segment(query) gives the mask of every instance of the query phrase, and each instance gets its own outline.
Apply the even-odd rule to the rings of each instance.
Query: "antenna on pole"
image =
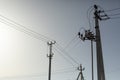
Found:
[[[48,55],[47,53],[47,57],[49,58],[49,69],[48,80],[51,80],[51,61],[53,56],[52,49],[52,45],[56,43],[56,41],[49,41],[51,42],[47,42],[48,46],[50,46],[50,50]]]

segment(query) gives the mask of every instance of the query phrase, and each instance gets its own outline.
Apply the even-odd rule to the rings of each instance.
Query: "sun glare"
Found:
[[[13,44],[14,42],[12,38],[12,36],[14,33],[11,28],[6,25],[5,25],[1,23],[0,24],[0,72],[1,70],[0,75],[2,74],[3,75],[7,74],[5,72],[7,71],[8,74],[10,72],[8,72],[12,65],[10,64],[14,62],[14,58],[15,56],[13,52],[12,53],[13,48],[12,50],[12,45],[15,45]]]
[[[8,49],[10,42],[10,36],[11,34],[8,28],[6,28],[8,27],[2,24],[0,24],[0,61],[4,62],[2,61],[3,59],[5,63],[5,59],[9,59],[7,58],[11,56],[9,55],[8,52],[9,47]]]

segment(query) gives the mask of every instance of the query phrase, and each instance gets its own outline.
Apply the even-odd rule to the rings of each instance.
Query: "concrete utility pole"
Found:
[[[51,80],[51,60],[53,56],[52,49],[52,45],[56,43],[55,41],[51,42],[53,41],[49,42],[46,43],[50,46],[50,50],[49,55],[46,56],[49,57],[49,69],[48,80]]]
[[[89,30],[85,30],[85,34],[81,34],[80,31],[78,34],[80,39],[84,41],[87,40],[91,40],[91,56],[92,60],[91,58],[92,66],[92,80],[94,80],[94,76],[93,63],[93,41],[97,42],[96,43],[96,50],[97,64],[97,72],[98,80],[105,80],[105,76],[104,67],[103,59],[102,50],[101,39],[99,27],[99,20],[106,20],[110,18],[104,13],[105,12],[103,11],[98,10],[98,9],[97,5],[94,5],[94,10],[95,10],[94,14],[95,22],[95,36],[93,32]],[[99,13],[103,13],[105,14],[100,15],[102,14]]]
[[[85,70],[85,68],[82,68],[82,67],[81,63],[79,68],[78,66],[78,70],[80,71],[78,76],[77,79],[78,80],[79,80],[79,76],[80,78],[82,80],[84,80],[83,74],[83,70]],[[81,76],[82,77],[80,77],[80,76]]]
[[[97,70],[98,80],[105,80],[104,66],[103,59],[102,51],[101,40],[99,26],[99,20],[103,20],[102,19],[100,15],[100,11],[98,11],[98,7],[95,5],[94,4],[95,13],[94,11],[95,20],[95,24],[96,38],[96,45],[97,59]]]

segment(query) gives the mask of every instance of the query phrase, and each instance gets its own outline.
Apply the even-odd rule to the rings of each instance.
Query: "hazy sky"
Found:
[[[94,26],[93,11],[89,10],[92,9],[93,5],[96,4],[100,6],[100,8],[106,10],[106,14],[111,15],[115,14],[120,13],[120,5],[120,1],[118,0],[82,0],[0,0],[0,80],[47,80],[48,78],[48,60],[47,55],[49,52],[49,47],[47,44],[47,40],[51,40],[52,39],[56,41],[57,42],[53,47],[53,51],[54,55],[52,59],[52,79],[50,80],[76,80],[76,79],[78,75],[79,71],[77,71],[77,68],[81,63],[85,69],[83,73],[84,75],[85,80],[91,80],[91,64],[90,41],[87,41],[83,42],[78,38],[77,33],[78,33],[80,28],[85,27],[83,28],[89,29],[91,24],[93,29]],[[102,42],[104,61],[106,80],[111,80],[115,79],[119,80],[120,76],[120,62],[119,64],[120,58],[120,34],[120,26],[120,18],[115,18],[117,19],[111,19],[104,21],[100,21],[100,26]],[[96,70],[96,59],[95,42],[94,45],[94,66],[95,80],[97,80],[96,75],[97,77]],[[90,15],[90,26],[88,20],[86,15]],[[118,10],[112,11],[108,11],[107,13],[107,10],[115,9],[119,8]],[[118,16],[111,16],[111,18],[120,17],[120,15],[116,15]],[[40,34],[42,35],[39,35],[31,31],[34,31]],[[19,24],[17,24],[13,23],[13,21],[17,23]],[[45,36],[47,36],[47,39],[45,39]],[[26,28],[22,27],[25,26]],[[74,62],[77,61],[77,63]],[[60,48],[62,47],[63,49]]]

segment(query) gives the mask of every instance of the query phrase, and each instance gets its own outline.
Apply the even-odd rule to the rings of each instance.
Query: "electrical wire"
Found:
[[[90,19],[90,15],[94,8],[93,7],[92,5],[89,9],[88,7],[87,13],[87,17],[90,29],[91,31],[92,27],[90,20],[91,21]]]
[[[74,43],[78,35],[77,35],[72,39],[71,39],[65,47],[65,49],[69,48],[70,46],[71,44],[72,46],[73,41]]]
[[[72,46],[75,47],[80,43],[80,42],[81,41],[76,41],[75,45]],[[80,40],[81,40],[81,39],[80,38]]]
[[[8,18],[2,15],[0,15],[0,17],[2,17],[2,18],[0,18],[2,21],[0,21],[1,22],[9,26],[11,26],[13,28],[22,32],[23,32],[33,37],[43,41],[48,42],[49,40],[53,40],[41,34],[38,33],[32,30],[27,28],[28,28],[10,19],[8,19]],[[4,22],[3,22],[4,21]]]
[[[117,13],[113,14],[106,15],[109,16],[110,19],[119,19],[120,17],[119,18],[120,13]],[[110,12],[120,10],[120,8],[117,8],[108,10],[103,10],[101,11],[105,13],[105,15],[107,14],[104,12]],[[100,5],[99,8],[103,9]],[[118,17],[113,17],[113,16],[117,16]]]
[[[19,79],[17,78],[21,79],[28,78],[33,78],[37,77],[40,78],[46,76],[48,76],[47,72],[45,72],[38,74],[34,74],[24,75],[12,76],[0,77],[0,80],[4,80],[8,79],[6,80],[11,79]],[[69,68],[67,71],[67,69],[61,70],[55,70],[57,71],[50,73],[53,75],[60,74],[58,75],[63,74],[70,73],[76,71]]]
[[[72,62],[61,53],[60,50],[59,50],[56,48],[53,49],[58,52],[63,58],[73,66],[74,66]]]
[[[0,22],[2,22],[2,23],[7,25],[17,30],[25,33],[33,37],[46,42],[49,38],[45,36],[31,30],[22,25],[15,22],[1,15],[0,16],[4,18],[5,19],[0,18],[1,21]],[[4,77],[7,78],[24,78],[36,76],[41,76],[39,75],[24,75],[26,76],[22,76],[8,77]],[[74,61],[75,63],[75,61],[72,57],[68,56]],[[59,72],[60,71],[56,72],[59,73]],[[65,73],[65,72],[66,71],[62,72]],[[60,73],[62,73],[61,71]],[[67,70],[67,72],[68,72],[68,71]],[[69,70],[69,72],[70,72],[70,71]],[[73,71],[72,70],[72,72],[73,72]],[[55,72],[55,74],[56,74],[56,73]]]
[[[75,71],[76,71],[75,67],[70,66],[65,68],[53,70],[52,74],[53,72],[53,74],[57,72],[60,73],[58,72],[62,73],[61,72],[63,73],[67,71],[72,71],[70,70]]]
[[[119,17],[120,13],[116,13],[118,14],[112,14],[107,16],[110,16],[110,19],[120,19],[120,15]]]
[[[51,73],[54,75],[59,74],[64,74],[74,72],[76,70],[68,70],[64,71],[55,72]]]
[[[110,17],[110,19],[120,19],[120,17]]]
[[[115,13],[117,14],[110,14],[107,16],[116,16],[120,15],[120,13]]]
[[[67,56],[75,63],[78,65],[80,64],[66,52],[65,49],[63,49],[58,43],[56,47]]]
[[[68,67],[67,67],[55,70],[56,71],[62,71],[69,70],[73,70],[71,69],[76,70],[78,68],[76,67],[70,66]]]
[[[105,10],[103,11],[108,12],[119,10],[120,10],[120,8],[113,8],[115,9]]]
[[[22,78],[20,79],[27,78],[40,77],[47,76],[47,73],[42,73],[44,74],[34,74],[28,75],[24,75],[12,76],[0,77],[0,80],[5,80],[8,79],[6,80],[11,79],[16,79],[20,78],[18,79]]]
[[[8,23],[4,22],[3,21],[5,21],[1,19],[2,21],[0,21],[1,22],[17,30],[21,32],[23,32],[29,35],[30,36],[43,41],[46,42],[47,42],[47,39],[40,37],[42,36],[37,33],[33,31],[27,30],[23,28],[18,27],[15,25],[11,23],[7,22]]]
[[[3,22],[3,20],[1,21],[0,22],[9,26],[15,29],[28,35],[37,39],[41,40],[45,42],[47,42],[47,40],[41,37],[37,34],[30,32],[20,28],[16,27],[16,25],[9,23]]]

